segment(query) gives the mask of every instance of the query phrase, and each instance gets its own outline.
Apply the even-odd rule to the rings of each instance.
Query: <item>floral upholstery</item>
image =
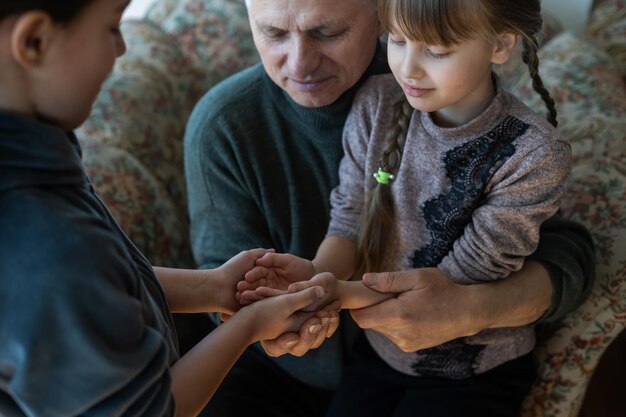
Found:
[[[589,33],[595,37],[584,39],[569,33],[557,34],[539,50],[540,74],[556,103],[560,130],[572,144],[573,156],[573,168],[568,191],[562,204],[563,215],[584,224],[592,234],[596,248],[596,283],[588,300],[578,309],[566,317],[547,337],[540,340],[536,353],[539,365],[539,376],[523,406],[522,417],[573,417],[577,415],[584,398],[585,390],[603,352],[626,326],[626,90],[624,83],[624,65],[626,34],[626,16],[623,0],[608,0],[599,4],[593,11]],[[533,90],[525,68],[520,68],[506,80],[510,89],[537,112],[545,112],[545,105]],[[621,38],[614,32],[621,31]]]
[[[124,230],[154,264],[179,267],[192,266],[182,160],[184,127],[194,104],[203,93],[221,79],[259,60],[251,39],[244,2],[240,0],[157,0],[143,20],[130,20],[121,25],[128,45],[128,53],[120,59],[93,107],[93,113],[77,133],[83,145],[85,166],[95,186]],[[568,316],[538,347],[539,376],[524,406],[522,416],[572,417],[577,415],[586,387],[602,353],[626,324],[626,309],[626,103],[624,82],[626,63],[626,22],[624,0],[606,0],[595,6],[590,19],[587,40],[564,32],[549,18],[540,51],[541,76],[557,103],[559,128],[573,145],[574,163],[569,192],[563,202],[564,215],[584,224],[592,233],[597,249],[597,281],[592,294],[582,307]],[[545,112],[544,105],[531,88],[526,69],[518,60],[504,69],[502,73],[504,84],[537,111]]]
[[[600,3],[592,12],[589,23],[587,32],[591,38],[595,40],[598,46],[608,52],[620,69],[621,76],[626,79],[626,0],[608,0]]]

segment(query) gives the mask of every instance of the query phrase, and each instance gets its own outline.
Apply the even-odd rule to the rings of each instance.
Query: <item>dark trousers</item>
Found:
[[[345,370],[341,384],[334,398],[326,417],[506,417],[519,417],[522,401],[529,392],[535,376],[535,368],[531,353],[471,378],[460,380],[432,377],[414,377],[398,372],[386,364],[371,347],[365,337],[361,336],[356,344],[351,361]]]
[[[530,354],[509,362],[476,377],[465,380],[453,380],[442,378],[417,378],[395,371],[379,358],[369,345],[365,336],[361,333],[344,374],[340,387],[336,393],[299,382],[273,363],[265,354],[254,348],[248,348],[229,373],[212,399],[199,416],[204,417],[341,417],[510,417],[519,417],[521,402],[528,393],[535,374],[535,368]],[[182,315],[176,319],[183,353],[215,327],[205,315]]]
[[[248,348],[229,373],[212,399],[202,412],[200,417],[322,417],[327,409],[332,397],[333,391],[316,388],[300,382],[292,377],[272,362],[262,353],[254,348]]]
[[[331,401],[333,392],[329,390],[320,389],[303,383],[290,376],[259,350],[251,347],[247,349],[228,374],[211,400],[201,413],[199,417],[323,417]],[[209,332],[216,327],[207,316],[195,314],[193,315],[175,315],[176,324],[182,353],[186,352],[197,343]]]

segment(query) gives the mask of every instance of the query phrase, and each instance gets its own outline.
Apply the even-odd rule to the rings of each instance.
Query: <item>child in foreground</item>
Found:
[[[315,314],[298,311],[319,299],[323,292],[319,287],[242,308],[235,298],[236,284],[266,250],[258,249],[242,252],[217,269],[201,271],[154,268],[123,233],[93,189],[82,167],[80,146],[72,131],[86,119],[103,82],[126,47],[118,26],[128,0],[6,0],[0,6],[0,232],[0,415],[15,416],[195,416],[211,397],[232,365],[249,344],[295,331]],[[180,359],[171,312],[221,312],[233,316]],[[319,317],[332,317],[337,312],[318,312]]]
[[[321,304],[339,298],[343,308],[363,308],[389,298],[349,278],[361,279],[362,273],[437,268],[456,283],[471,284],[502,279],[521,268],[525,258],[536,250],[541,224],[558,210],[570,169],[570,147],[556,129],[556,109],[538,73],[537,42],[535,37],[542,25],[539,1],[462,0],[379,0],[379,16],[389,33],[388,58],[392,74],[372,77],[357,94],[344,130],[345,156],[339,169],[340,183],[331,196],[331,219],[327,235],[312,262],[287,254],[266,254],[238,285],[243,304],[321,284],[329,292]],[[533,326],[491,329],[418,352],[403,352],[385,336],[366,328],[366,338],[357,342],[354,362],[347,369],[328,416],[396,416],[437,415],[465,415],[516,416],[532,382],[534,369],[530,353],[535,343]],[[524,46],[523,58],[529,69],[535,90],[540,94],[548,110],[548,122],[503,89],[491,66],[507,62],[519,38]]]

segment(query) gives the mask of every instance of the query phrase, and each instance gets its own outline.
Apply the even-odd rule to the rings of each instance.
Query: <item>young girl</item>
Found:
[[[126,48],[118,27],[128,0],[4,0],[0,7],[0,235],[0,415],[57,416],[91,415],[96,416],[192,416],[202,409],[239,355],[250,344],[261,339],[273,339],[288,331],[295,331],[313,314],[296,312],[320,298],[320,287],[241,309],[235,298],[235,285],[266,250],[258,249],[241,253],[216,270],[184,271],[152,267],[120,229],[90,185],[81,163],[81,149],[71,131],[85,120],[105,78]],[[170,310],[182,312],[216,311],[234,315],[180,359]]]
[[[312,263],[286,254],[266,254],[238,286],[244,303],[283,293],[290,283],[311,278],[315,273],[327,271],[335,274],[319,274],[310,281],[291,284],[290,292],[321,284],[331,291],[324,301],[339,297],[344,308],[361,308],[388,298],[356,282],[342,281],[362,273],[436,267],[456,283],[471,284],[504,278],[518,269],[537,246],[540,224],[557,211],[570,169],[570,148],[556,130],[556,110],[538,74],[536,33],[542,28],[539,0],[512,1],[490,0],[379,0],[379,17],[389,32],[388,59],[393,75],[372,77],[358,93],[344,131],[345,156],[340,167],[340,183],[331,196],[331,219],[328,233]],[[367,340],[358,341],[354,362],[347,370],[329,415],[387,416],[518,415],[520,405],[532,382],[533,368],[529,353],[535,344],[532,326],[481,330],[478,334],[416,352],[403,352],[382,334],[366,329]],[[519,37],[523,42],[524,54],[535,88],[548,106],[548,123],[503,89],[491,66],[507,62]]]

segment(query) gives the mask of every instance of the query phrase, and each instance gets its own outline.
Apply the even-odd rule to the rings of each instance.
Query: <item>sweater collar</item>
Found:
[[[66,132],[52,125],[40,122],[24,116],[0,111],[0,192],[5,192],[12,189],[28,187],[79,185],[87,184],[87,180],[83,170],[81,159],[82,155],[80,146],[75,135],[71,132]]]

